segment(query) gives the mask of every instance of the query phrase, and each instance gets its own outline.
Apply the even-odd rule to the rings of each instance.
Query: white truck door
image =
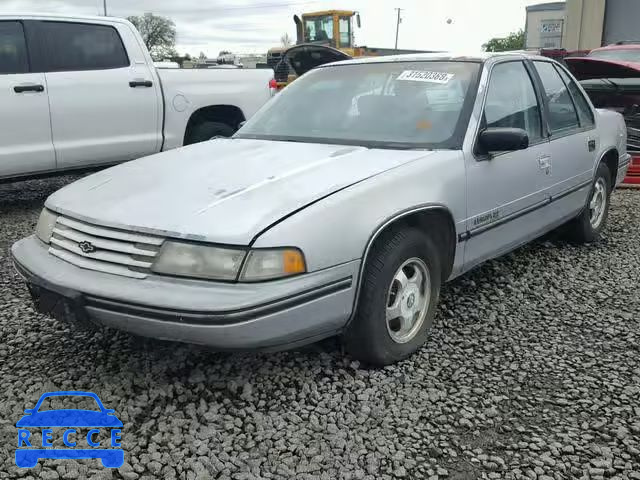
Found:
[[[0,178],[36,173],[55,169],[55,156],[52,142],[46,84],[43,73],[30,73],[24,28],[20,21],[0,21]]]
[[[118,29],[113,24],[81,23],[58,21],[41,21],[36,25],[43,55],[43,62],[48,87],[54,147],[59,168],[71,168],[124,161],[159,152],[161,144],[161,103],[156,76],[140,53],[140,46],[129,38],[124,42],[121,33],[127,34],[127,28]]]

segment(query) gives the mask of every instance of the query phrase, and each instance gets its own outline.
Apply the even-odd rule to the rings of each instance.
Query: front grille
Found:
[[[90,270],[141,279],[146,277],[159,251],[164,239],[160,237],[145,234],[133,233],[99,226],[61,216],[57,220],[50,243],[49,253],[78,267]],[[87,253],[80,246],[92,246],[94,250]]]

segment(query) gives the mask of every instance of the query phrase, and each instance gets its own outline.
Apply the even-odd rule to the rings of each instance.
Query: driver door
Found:
[[[543,211],[548,202],[546,177],[550,174],[549,146],[542,120],[542,110],[530,72],[522,61],[509,61],[495,64],[490,73],[481,126],[478,133],[487,128],[517,128],[525,130],[529,137],[529,147],[523,150],[500,152],[482,153],[477,146],[472,155],[466,155],[467,183],[467,212],[466,231],[462,237],[466,241],[465,256],[465,270],[470,268],[490,258],[496,257],[534,238],[546,226]]]

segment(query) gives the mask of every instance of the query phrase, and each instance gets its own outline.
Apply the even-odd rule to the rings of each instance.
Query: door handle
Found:
[[[39,92],[39,93],[44,91],[44,86],[42,85],[20,85],[18,86],[14,86],[13,90],[17,93],[32,92]]]
[[[596,140],[594,139],[588,139],[588,151],[590,152],[594,152],[596,149]]]
[[[132,88],[141,87],[146,87],[148,88],[153,86],[153,85],[152,81],[146,80],[138,80],[134,81],[130,81],[128,85]]]

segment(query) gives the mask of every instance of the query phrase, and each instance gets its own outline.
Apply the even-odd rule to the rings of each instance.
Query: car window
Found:
[[[531,78],[522,62],[507,62],[495,66],[492,70],[485,106],[484,119],[487,127],[503,127],[524,129],[528,133],[530,140],[542,139],[541,116],[540,109]]]
[[[595,123],[594,115],[588,102],[583,94],[578,87],[575,81],[565,72],[563,68],[556,66],[556,68],[567,86],[572,96],[579,115],[580,124],[585,127],[593,126]]]
[[[468,113],[464,106],[471,103],[470,96],[475,94],[475,83],[481,65],[474,62],[425,61],[421,62],[388,62],[339,65],[312,70],[294,82],[271,101],[238,132],[237,137],[295,141],[397,147],[459,148],[466,126],[464,118]]]
[[[4,21],[0,23],[0,74],[14,74],[27,73],[29,69],[26,45],[23,28],[21,22],[14,22]]]
[[[129,62],[124,46],[117,31],[111,26],[61,22],[43,22],[40,26],[47,52],[47,71],[69,71],[96,70],[120,68],[128,66]]]
[[[549,122],[552,133],[564,131],[579,127],[578,115],[572,99],[567,87],[554,67],[553,63],[536,61],[534,64],[541,79],[548,103],[549,109]]]

